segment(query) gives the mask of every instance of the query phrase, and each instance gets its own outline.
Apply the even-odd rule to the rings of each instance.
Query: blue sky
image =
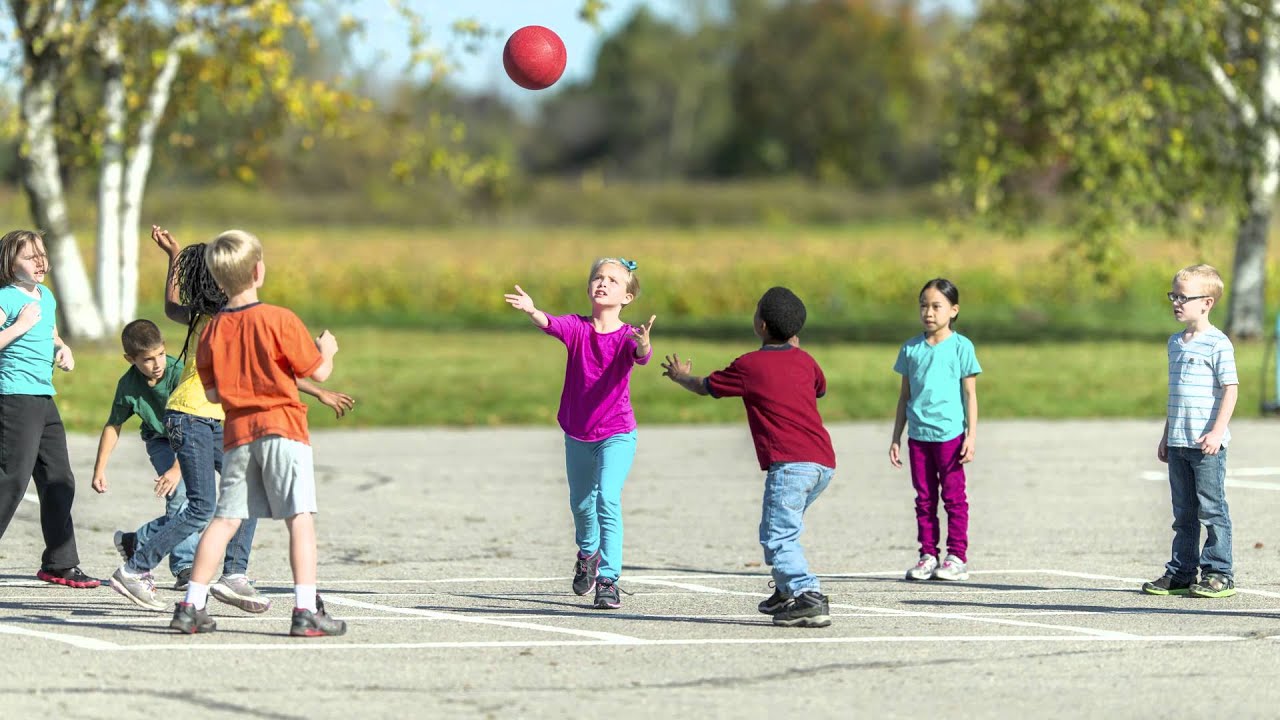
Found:
[[[645,5],[661,16],[677,18],[685,14],[689,0],[608,0],[608,6],[601,16],[601,28],[597,29],[580,21],[576,15],[581,0],[401,0],[428,21],[434,42],[446,43],[450,40],[449,27],[456,19],[470,18],[499,31],[502,35],[483,44],[476,55],[460,55],[463,66],[453,81],[472,90],[494,90],[516,100],[531,93],[517,87],[506,78],[501,61],[501,50],[507,36],[520,27],[532,24],[543,25],[556,31],[566,43],[568,62],[563,79],[582,79],[588,77],[601,37],[625,22],[639,5]],[[362,60],[383,52],[385,70],[394,73],[405,60],[406,34],[401,21],[386,0],[359,0],[350,7],[366,23],[367,37],[360,50]],[[975,0],[921,0],[922,7],[948,6],[963,12],[971,9]]]

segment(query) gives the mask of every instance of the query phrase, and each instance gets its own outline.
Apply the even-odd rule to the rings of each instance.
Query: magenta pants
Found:
[[[915,505],[920,553],[939,556],[940,526],[938,516],[939,496],[947,513],[947,552],[967,562],[968,505],[965,488],[965,474],[960,459],[964,438],[963,434],[944,442],[908,440],[910,469],[916,494]]]

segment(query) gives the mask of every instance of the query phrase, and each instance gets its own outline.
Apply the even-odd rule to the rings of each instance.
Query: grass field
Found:
[[[564,347],[530,326],[519,331],[437,331],[365,328],[336,328],[341,347],[334,375],[326,385],[357,397],[357,408],[341,422],[312,400],[312,426],[492,426],[510,424],[554,425],[564,368]],[[978,384],[981,418],[1160,417],[1165,408],[1166,360],[1163,342],[1110,341],[1102,342],[977,343],[977,353],[984,370]],[[736,340],[711,340],[664,335],[654,326],[655,361],[633,372],[632,399],[640,423],[738,422],[744,417],[740,400],[713,400],[688,393],[661,376],[660,355],[675,352],[694,359],[696,374],[724,368],[735,356],[754,348],[749,329]],[[899,345],[882,343],[804,343],[820,362],[828,378],[829,392],[819,405],[827,421],[884,419],[887,443],[900,379],[891,370]],[[82,348],[77,351],[77,370],[55,375],[64,422],[77,431],[97,431],[106,416],[117,379],[127,366],[117,351]],[[1239,414],[1250,417],[1258,413],[1263,344],[1239,347],[1238,362],[1242,385]],[[181,344],[182,329],[170,323],[164,328],[172,348]]]

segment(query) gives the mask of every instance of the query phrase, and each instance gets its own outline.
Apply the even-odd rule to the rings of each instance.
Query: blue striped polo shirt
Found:
[[[1168,344],[1168,367],[1169,371],[1167,416],[1168,428],[1167,446],[1193,448],[1198,447],[1196,440],[1210,431],[1219,412],[1224,386],[1238,385],[1238,380],[1233,345],[1227,336],[1213,326],[1184,342],[1182,331],[1171,335]],[[1222,445],[1226,446],[1231,438],[1229,429],[1223,434]]]

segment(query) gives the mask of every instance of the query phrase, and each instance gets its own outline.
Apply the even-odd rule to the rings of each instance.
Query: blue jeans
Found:
[[[634,430],[627,433],[617,434],[596,442],[583,442],[565,435],[566,462],[571,508],[575,525],[575,539],[580,552],[587,556],[599,550],[601,557],[597,577],[618,580],[622,565],[623,522],[621,508],[621,492],[634,459],[638,433]]]
[[[222,469],[223,431],[221,421],[169,410],[165,417],[165,426],[170,445],[177,458],[186,490],[186,505],[143,543],[139,537],[139,544],[127,568],[131,572],[139,573],[149,571],[158,565],[165,555],[169,555],[192,534],[202,532],[212,518],[216,504],[217,475]],[[227,547],[224,563],[224,574],[246,573],[256,521],[244,521]]]
[[[1227,447],[1222,447],[1216,455],[1206,455],[1197,448],[1168,447],[1169,477],[1174,518],[1173,529],[1172,557],[1166,568],[1167,573],[1182,581],[1195,581],[1197,567],[1204,573],[1215,573],[1233,577],[1231,520],[1225,494]],[[1199,545],[1201,524],[1207,529],[1207,537],[1202,550]]]
[[[171,521],[188,504],[184,482],[180,479],[173,492],[166,497],[165,515],[152,520],[136,530],[136,542],[138,546],[145,545],[152,536]],[[145,444],[150,461],[157,476],[167,472],[173,465],[176,456],[167,438],[163,436],[154,436],[146,439]],[[180,571],[190,569],[194,561],[194,553],[200,537],[199,533],[193,533],[172,549],[169,555],[169,571],[176,577]]]
[[[820,591],[819,579],[810,573],[799,538],[803,530],[803,516],[809,507],[827,487],[835,471],[831,468],[809,462],[794,462],[771,464],[766,476],[763,500],[762,518],[759,528],[759,540],[764,549],[764,562],[770,566],[776,589],[788,597],[804,591]]]

